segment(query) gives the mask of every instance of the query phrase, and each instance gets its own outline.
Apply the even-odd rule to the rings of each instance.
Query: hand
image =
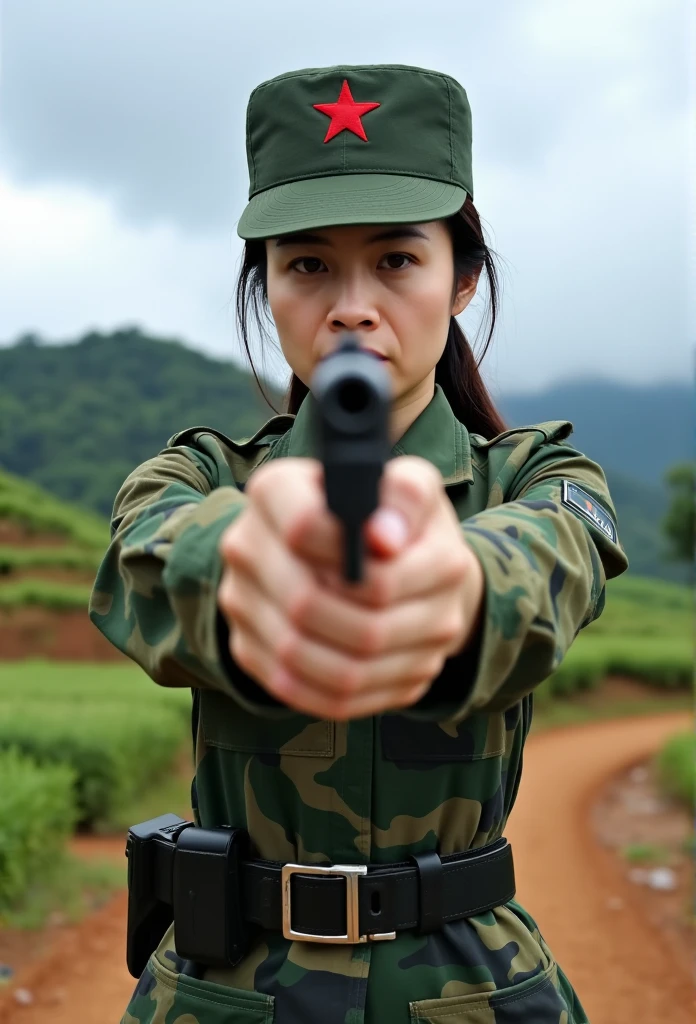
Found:
[[[224,567],[217,604],[230,625],[230,650],[237,663],[278,700],[301,712],[321,718],[346,720],[412,705],[423,696],[449,656],[465,647],[478,623],[484,591],[484,576],[477,558],[466,543],[439,474],[427,460],[405,456],[388,461],[383,474],[379,509],[366,524],[365,580],[357,584],[342,580],[343,546],[341,523],[326,509],[321,463],[311,459],[282,459],[257,469],[247,484],[248,507],[224,533],[219,545]]]

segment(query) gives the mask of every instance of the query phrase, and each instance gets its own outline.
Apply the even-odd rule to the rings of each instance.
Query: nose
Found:
[[[360,329],[368,331],[376,329],[379,325],[380,319],[378,310],[369,295],[366,289],[354,286],[340,289],[327,314],[327,325],[333,333],[345,330],[354,331]]]

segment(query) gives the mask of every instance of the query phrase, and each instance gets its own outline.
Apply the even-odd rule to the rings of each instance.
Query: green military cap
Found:
[[[247,153],[250,179],[249,202],[238,224],[238,234],[244,239],[257,239],[324,226],[363,223],[402,223],[440,219],[454,214],[473,193],[471,149],[471,111],[465,90],[455,79],[443,73],[410,66],[384,64],[306,69],[283,74],[260,84],[250,95],[247,111]]]

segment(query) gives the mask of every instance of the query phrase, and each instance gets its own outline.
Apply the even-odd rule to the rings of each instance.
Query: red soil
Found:
[[[108,641],[90,621],[86,610],[76,610],[59,612],[37,606],[25,606],[8,611],[0,610],[0,660],[12,660],[32,657],[56,660],[83,660],[95,662],[127,659]]]

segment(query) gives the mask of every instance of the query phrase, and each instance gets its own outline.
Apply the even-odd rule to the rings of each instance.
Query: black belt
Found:
[[[300,865],[245,858],[249,836],[244,830],[225,827],[204,830],[172,814],[131,827],[126,851],[129,856],[129,940],[131,935],[131,902],[143,904],[146,888],[152,901],[173,911],[176,947],[180,956],[200,962],[219,965],[237,963],[245,952],[243,921],[271,930],[282,930],[287,939],[312,942],[355,943],[394,938],[397,930],[412,929],[424,933],[440,929],[447,922],[485,912],[515,897],[515,882],[511,847],[504,836],[487,846],[441,857],[434,850],[414,855],[407,861],[382,865]]]

